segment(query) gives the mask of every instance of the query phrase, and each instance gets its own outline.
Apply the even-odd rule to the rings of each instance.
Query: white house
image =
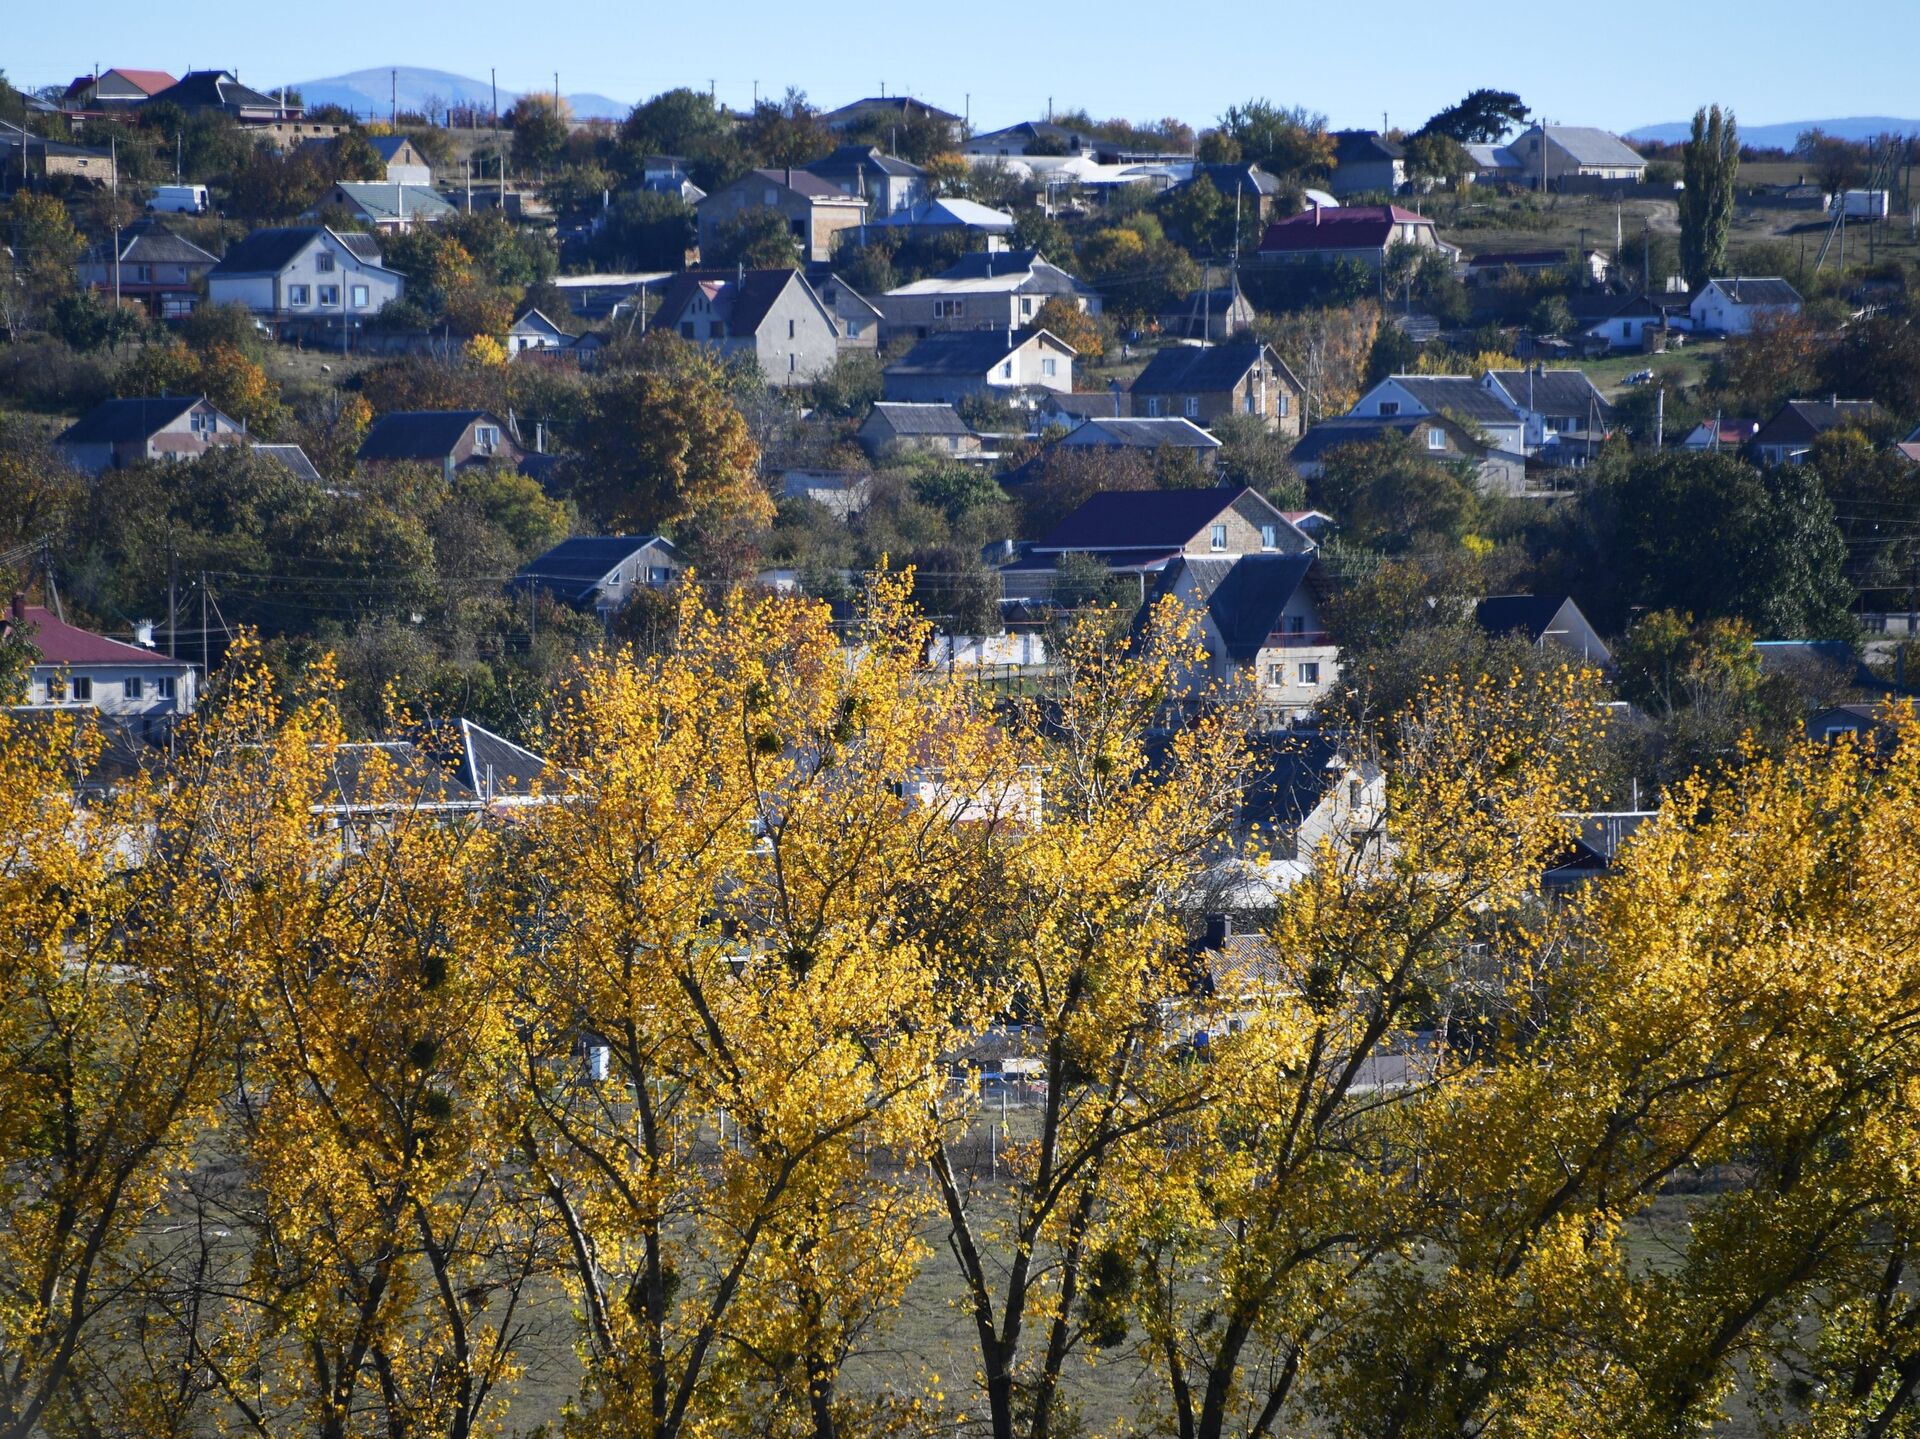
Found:
[[[994,329],[1003,331],[1031,325],[1048,299],[1060,298],[1084,313],[1099,314],[1102,308],[1101,296],[1034,250],[976,252],[964,256],[942,274],[897,287],[876,298],[876,304],[883,318],[883,340],[903,333],[921,337],[945,331]]]
[[[528,350],[564,349],[571,346],[574,339],[536,308],[529,308],[508,328],[507,349],[510,357]]]
[[[189,661],[173,658],[150,646],[151,626],[142,626],[143,644],[128,644],[70,625],[50,610],[15,599],[8,614],[6,629],[21,633],[39,654],[31,670],[26,705],[31,708],[67,707],[92,710],[149,738],[178,716],[193,713],[198,689],[194,667]]]
[[[539,593],[579,610],[591,610],[606,621],[638,591],[667,588],[686,565],[673,543],[658,535],[633,536],[576,537],[565,540],[520,568],[507,587],[515,594]]]
[[[1075,350],[1045,330],[1018,332],[985,330],[934,334],[922,340],[883,372],[884,397],[888,400],[956,403],[970,395],[996,393],[1013,400],[1035,391],[1072,392]]]
[[[1212,683],[1244,676],[1252,685],[1261,711],[1271,720],[1301,720],[1339,682],[1341,653],[1326,628],[1318,603],[1314,553],[1291,554],[1252,554],[1220,559],[1182,554],[1163,570],[1154,597],[1171,594],[1201,612],[1204,660],[1195,663],[1186,676],[1186,688],[1197,693]]]
[[[213,303],[238,303],[256,314],[280,318],[347,318],[359,323],[404,294],[405,276],[381,265],[377,241],[371,235],[338,233],[324,226],[260,229],[233,245],[207,276],[208,296]]]
[[[1731,335],[1746,335],[1764,317],[1774,318],[1798,314],[1802,305],[1801,297],[1787,280],[1776,277],[1732,277],[1712,280],[1691,299],[1688,312],[1691,327],[1694,331]]]
[[[55,438],[54,445],[74,467],[94,474],[146,460],[178,460],[195,458],[214,445],[238,442],[244,435],[243,427],[200,396],[164,396],[108,399],[100,403]]]
[[[1400,374],[1383,379],[1363,395],[1347,414],[1352,418],[1390,418],[1447,415],[1481,435],[1493,449],[1517,455],[1526,455],[1527,421],[1506,398],[1467,376],[1431,376]]]

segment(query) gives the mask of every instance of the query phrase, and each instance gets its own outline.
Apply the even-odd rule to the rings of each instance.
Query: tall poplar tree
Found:
[[[1696,111],[1691,137],[1684,148],[1684,190],[1680,202],[1682,268],[1690,288],[1698,288],[1715,274],[1724,270],[1739,162],[1739,138],[1734,116],[1716,105]]]

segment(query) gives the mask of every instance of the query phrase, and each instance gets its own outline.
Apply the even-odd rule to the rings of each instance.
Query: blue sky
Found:
[[[226,67],[260,87],[400,63],[484,77],[497,66],[503,89],[547,88],[557,68],[563,90],[633,100],[677,84],[714,85],[722,101],[738,105],[797,84],[822,108],[880,91],[911,93],[971,117],[982,130],[1043,114],[1048,103],[1144,121],[1170,114],[1204,126],[1228,104],[1256,95],[1325,112],[1337,126],[1411,125],[1481,84],[1513,90],[1551,120],[1621,129],[1687,117],[1702,102],[1730,104],[1747,124],[1920,111],[1912,59],[1920,50],[1920,0],[1612,0],[1476,6],[1423,0],[1373,0],[1369,5],[1281,0],[1189,10],[1157,0],[1110,0],[1100,5],[936,6],[909,0],[708,0],[705,4],[639,5],[601,0],[469,0],[457,8],[380,0],[331,0],[320,6],[263,5],[257,0],[193,0],[181,7],[136,0],[96,0],[83,7],[0,0],[8,15],[0,63],[16,84],[60,83],[99,64],[172,69]],[[981,33],[956,42],[940,27],[978,15]]]

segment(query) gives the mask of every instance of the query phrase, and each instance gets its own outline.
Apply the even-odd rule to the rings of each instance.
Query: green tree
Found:
[[[1406,144],[1406,167],[1410,178],[1442,186],[1456,185],[1474,172],[1474,163],[1462,143],[1450,134],[1430,131],[1424,131],[1409,138]]]
[[[1417,134],[1448,138],[1460,144],[1497,142],[1515,128],[1528,122],[1531,112],[1514,93],[1482,88],[1471,92],[1459,102],[1439,112],[1429,119]]]
[[[833,137],[820,121],[818,111],[810,104],[804,91],[789,86],[782,100],[765,99],[758,102],[737,133],[757,164],[773,167],[800,167],[833,149]]]
[[[1299,183],[1323,177],[1334,163],[1334,144],[1325,116],[1300,107],[1282,107],[1260,98],[1230,108],[1219,118],[1219,132],[1238,146],[1242,160],[1257,164],[1276,175]]]
[[[755,206],[716,226],[712,244],[702,246],[702,264],[720,267],[743,265],[749,268],[783,268],[797,266],[802,258],[800,246],[784,215],[771,207]]]
[[[542,173],[556,162],[565,148],[570,132],[570,112],[565,100],[546,94],[529,93],[520,97],[505,117],[513,132],[512,153],[514,165],[523,172],[531,170]]]
[[[1691,136],[1684,147],[1684,186],[1679,205],[1681,229],[1681,265],[1689,285],[1697,289],[1725,269],[1728,238],[1735,205],[1735,184],[1739,167],[1740,149],[1737,126],[1732,112],[1715,105],[1695,112]]]
[[[336,182],[383,181],[386,177],[386,165],[364,132],[356,128],[348,130],[326,142],[324,167],[328,176]]]
[[[1588,502],[1595,512],[1606,581],[1614,590],[1612,614],[1623,615],[1634,605],[1687,611],[1703,619],[1738,618],[1748,621],[1762,638],[1812,639],[1851,635],[1845,543],[1817,474],[1804,465],[1787,465],[1759,472],[1740,458],[1724,454],[1638,453],[1626,462],[1606,467]]]
[[[12,339],[23,329],[46,322],[48,307],[74,287],[74,271],[84,244],[65,205],[53,196],[20,189],[0,217],[10,254],[0,254],[0,318]]]
[[[686,256],[696,243],[697,233],[694,211],[680,196],[643,191],[631,191],[615,196],[606,210],[603,225],[589,243],[596,262],[610,270],[674,269],[684,265]]]
[[[1356,545],[1394,552],[1436,540],[1455,545],[1472,529],[1479,512],[1478,495],[1470,476],[1453,467],[1430,459],[1402,435],[1390,434],[1366,443],[1341,446],[1327,456],[1321,478],[1311,488],[1319,507],[1340,517],[1343,538]]]

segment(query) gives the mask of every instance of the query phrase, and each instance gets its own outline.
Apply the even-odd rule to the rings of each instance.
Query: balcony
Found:
[[[1298,632],[1276,632],[1269,634],[1262,648],[1288,649],[1331,648],[1336,644],[1329,632],[1322,631],[1302,631]]]

